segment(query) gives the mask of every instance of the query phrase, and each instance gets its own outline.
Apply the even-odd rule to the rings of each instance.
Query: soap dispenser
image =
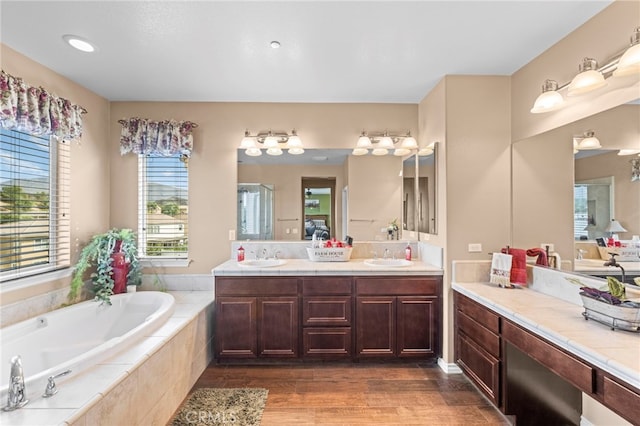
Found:
[[[243,247],[241,246],[240,246],[237,251],[237,261],[240,262],[241,262],[245,260],[245,251]]]
[[[412,257],[412,250],[409,242],[407,242],[407,245],[405,249],[405,258],[407,261],[411,261]]]

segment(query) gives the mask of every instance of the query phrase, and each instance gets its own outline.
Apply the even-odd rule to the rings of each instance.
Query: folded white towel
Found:
[[[492,260],[490,278],[490,283],[497,284],[501,287],[509,288],[513,287],[510,281],[510,274],[512,263],[512,255],[500,253],[493,253]]]

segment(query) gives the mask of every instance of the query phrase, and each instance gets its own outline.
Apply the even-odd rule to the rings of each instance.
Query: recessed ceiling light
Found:
[[[80,37],[73,35],[64,35],[63,38],[68,44],[78,50],[89,53],[96,50],[92,44],[86,40]]]
[[[280,42],[275,40],[270,42],[270,46],[274,49],[278,49],[280,46]]]

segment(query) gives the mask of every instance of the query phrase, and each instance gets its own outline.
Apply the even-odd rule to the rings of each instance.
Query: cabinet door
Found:
[[[358,297],[356,304],[356,352],[359,357],[395,357],[395,297],[382,297]]]
[[[402,296],[404,297],[397,297],[397,322],[396,326],[397,334],[397,356],[402,357],[422,357],[436,354],[438,350],[437,331],[437,299],[434,297],[430,297]]]
[[[352,300],[350,296],[335,296],[329,297],[313,296],[303,297],[303,326],[351,326],[351,320]]]
[[[472,340],[458,330],[457,337],[457,351],[458,357],[457,362],[466,374],[485,394],[496,406],[500,406],[499,384],[500,382],[500,361],[485,351]]]
[[[343,358],[350,357],[352,352],[352,340],[351,327],[307,327],[303,329],[303,355],[308,358],[318,357],[325,358]]]
[[[263,297],[258,299],[258,352],[260,357],[297,357],[298,353],[298,330],[299,326],[298,311],[298,297]]]
[[[216,330],[215,339],[217,356],[223,358],[253,358],[257,357],[257,338],[256,313],[257,299],[254,297],[219,297],[216,301]]]

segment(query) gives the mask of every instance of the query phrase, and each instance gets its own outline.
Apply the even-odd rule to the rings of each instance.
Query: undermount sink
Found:
[[[364,261],[365,264],[370,266],[389,267],[402,267],[409,266],[413,263],[411,261],[404,259],[369,259]]]
[[[238,262],[238,265],[245,267],[258,268],[263,268],[281,266],[286,264],[286,260],[282,259],[256,259],[252,260],[245,260],[241,262]]]

